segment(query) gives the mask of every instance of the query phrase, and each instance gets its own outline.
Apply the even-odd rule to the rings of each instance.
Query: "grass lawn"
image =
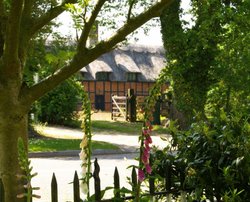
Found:
[[[103,131],[111,131],[119,133],[123,133],[136,134],[140,133],[142,127],[142,123],[136,122],[135,123],[123,122],[116,121],[116,122],[111,121],[93,120],[92,123],[92,127],[94,132]]]
[[[81,141],[82,140],[76,139],[65,139],[45,138],[32,138],[30,139],[29,140],[29,152],[49,152],[54,151],[73,150],[80,150],[79,146]],[[95,149],[118,149],[120,148],[114,145],[106,142],[96,141],[92,141],[92,147],[93,151]]]
[[[120,133],[135,134],[139,134],[141,133],[142,123],[140,122],[136,122],[132,123],[128,122],[123,122],[115,121],[117,122],[107,121],[97,120],[93,120],[92,123],[92,127],[94,132],[102,131],[111,131]],[[162,126],[154,125],[153,128],[154,133],[159,134],[167,134],[167,129]]]
[[[39,129],[35,131],[40,134],[41,138],[29,138],[29,152],[38,152],[72,150],[79,150],[79,147],[81,140],[77,139],[60,139],[53,136],[48,137],[44,134]],[[107,132],[107,133],[111,132],[128,134],[135,135],[140,135],[142,127],[142,122],[136,122],[132,123],[128,122],[122,122],[116,121],[116,122],[105,120],[92,120],[92,127],[93,133],[98,132]],[[92,150],[99,149],[120,149],[115,145],[111,144],[107,142],[92,141]],[[153,134],[167,134],[167,129],[161,126],[155,125],[153,128]],[[40,126],[38,125],[34,128],[39,128]],[[80,128],[79,124],[77,128]]]

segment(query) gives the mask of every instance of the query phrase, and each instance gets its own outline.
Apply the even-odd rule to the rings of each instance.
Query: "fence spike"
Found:
[[[185,167],[182,167],[180,173],[179,172],[180,176],[181,189],[184,190],[185,190],[185,177],[186,179],[185,171]]]
[[[170,162],[166,165],[166,181],[165,185],[166,187],[166,191],[170,191],[171,189],[171,185],[172,171],[172,166]]]
[[[155,180],[153,176],[151,175],[149,178],[149,191],[151,195],[152,193],[152,196],[155,192]]]
[[[5,194],[4,187],[1,177],[0,180],[0,202],[4,202],[5,200]]]
[[[79,180],[78,176],[77,171],[75,171],[73,183],[73,188],[74,198],[74,202],[80,202],[80,197],[79,184]]]
[[[150,175],[149,180],[149,193],[152,195],[154,195],[155,191],[155,179],[154,174],[155,174],[153,171]],[[150,160],[149,158],[150,164],[151,165],[153,165],[153,162],[152,155],[150,155]]]
[[[134,193],[136,191],[137,183],[137,175],[136,170],[134,165],[133,167],[131,176],[132,182],[132,189]]]
[[[51,184],[51,202],[58,202],[58,194],[57,181],[55,175],[55,173],[53,173]]]
[[[115,167],[114,176],[114,196],[116,199],[120,199],[121,195],[120,197],[120,184],[119,173],[117,167]]]
[[[95,158],[94,165],[94,169],[93,176],[94,180],[95,196],[95,201],[100,201],[101,199],[101,184],[99,175],[100,169],[100,167],[97,161],[97,158]]]
[[[172,200],[172,195],[170,191],[171,191],[171,188],[172,184],[171,186],[172,172],[172,165],[169,161],[166,166],[166,176],[165,185],[167,193],[166,198],[167,196],[167,202],[171,202]]]

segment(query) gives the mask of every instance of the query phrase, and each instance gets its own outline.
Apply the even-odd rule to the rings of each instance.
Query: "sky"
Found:
[[[141,29],[139,32],[136,36],[139,40],[140,41],[133,41],[135,40],[130,41],[131,43],[142,44],[146,44],[150,41],[153,45],[162,45],[161,35],[160,30],[160,26],[153,27],[155,28],[150,29],[147,35],[145,35]],[[63,34],[63,35],[68,36],[66,35],[71,35],[75,36],[75,31],[73,28],[73,23],[71,19],[70,14],[66,12],[65,12],[60,16],[61,17],[57,20],[63,24],[57,30]],[[100,35],[99,37],[101,37]]]
[[[129,43],[147,45],[153,45],[160,46],[164,43],[162,43],[162,38],[160,30],[160,25],[158,25],[156,26],[151,28],[146,36],[143,31],[144,30],[139,30],[138,34],[135,36],[139,39],[138,41],[130,40]],[[73,28],[73,22],[70,16],[70,13],[66,12],[62,13],[58,19],[58,21],[63,24],[57,30],[63,34],[63,35],[68,36],[66,35],[71,35],[75,36],[75,31]],[[190,0],[182,0],[181,5],[184,10],[188,10],[190,7]],[[188,20],[191,18],[190,15],[186,15],[185,17],[184,15],[184,19]],[[100,35],[99,37],[102,39],[102,38]],[[103,36],[106,37],[108,36]]]

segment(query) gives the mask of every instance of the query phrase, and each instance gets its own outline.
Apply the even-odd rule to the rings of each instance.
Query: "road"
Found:
[[[41,195],[41,199],[34,199],[33,202],[50,202],[51,200],[50,192],[51,180],[53,173],[55,173],[57,179],[58,187],[58,192],[59,202],[69,202],[73,201],[73,187],[71,183],[73,180],[75,170],[79,175],[81,167],[80,168],[81,161],[76,157],[66,157],[64,158],[31,158],[31,163],[35,172],[39,172],[37,176],[33,178],[32,185],[34,187],[38,186],[41,189],[33,192],[36,194]],[[120,177],[120,181],[121,187],[124,186],[129,188],[129,184],[127,182],[127,177],[131,177],[131,169],[127,169],[128,166],[133,165],[138,165],[138,162],[134,159],[138,154],[120,154],[118,155],[111,155],[97,156],[100,167],[101,188],[103,189],[108,186],[113,186],[113,175],[115,167],[117,166],[119,173]],[[90,193],[93,194],[93,178],[90,185]],[[104,196],[109,197],[111,193],[108,193]],[[84,198],[83,193],[80,197]]]

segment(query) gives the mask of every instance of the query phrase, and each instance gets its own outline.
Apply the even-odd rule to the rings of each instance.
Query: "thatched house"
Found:
[[[91,100],[92,106],[95,109],[109,111],[111,110],[111,96],[113,95],[126,96],[128,89],[134,89],[135,94],[138,96],[148,96],[150,87],[154,84],[161,70],[165,65],[165,55],[163,47],[145,46],[127,46],[125,47],[120,47],[110,52],[103,55],[85,67],[81,69],[80,73],[85,90],[88,92]]]

